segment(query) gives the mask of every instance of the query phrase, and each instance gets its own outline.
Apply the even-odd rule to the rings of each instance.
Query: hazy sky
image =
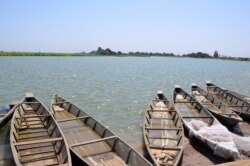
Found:
[[[76,52],[96,50],[100,46],[104,48],[110,48],[116,51],[121,51],[125,52],[132,51],[165,52],[172,52],[177,54],[181,54],[201,51],[211,54],[217,49],[221,55],[233,56],[250,57],[250,1],[246,0],[178,0],[106,0],[84,1],[64,0],[0,0],[0,50],[7,51],[30,51],[53,52]]]

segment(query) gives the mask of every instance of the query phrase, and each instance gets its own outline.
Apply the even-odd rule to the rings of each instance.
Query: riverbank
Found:
[[[203,57],[192,55],[194,54],[182,55],[168,54],[162,53],[164,54],[158,53],[151,54],[145,53],[146,54],[138,53],[138,55],[135,51],[135,53],[131,53],[125,54],[127,53],[117,54],[107,54],[89,53],[58,53],[50,52],[52,53],[44,52],[5,52],[1,51],[0,53],[0,57],[3,56],[48,56],[67,57],[76,56],[80,57],[87,56],[92,56],[101,57],[106,56],[125,57],[169,57],[186,58],[190,58],[209,59],[227,60],[240,61],[250,61],[250,58],[244,57],[224,57],[214,58],[210,56],[211,57]],[[198,52],[197,55],[199,55]]]

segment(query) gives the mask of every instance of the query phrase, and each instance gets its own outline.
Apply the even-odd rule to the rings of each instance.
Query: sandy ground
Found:
[[[250,160],[238,160],[240,161],[230,162],[226,163],[217,165],[215,166],[249,166],[250,164]]]

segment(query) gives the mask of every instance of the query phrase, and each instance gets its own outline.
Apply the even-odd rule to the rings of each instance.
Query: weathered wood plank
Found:
[[[78,143],[70,145],[72,147],[80,146],[90,144],[99,142],[104,141],[111,139],[118,138],[115,136],[109,136],[111,137],[107,137],[99,139],[88,141],[86,142]]]

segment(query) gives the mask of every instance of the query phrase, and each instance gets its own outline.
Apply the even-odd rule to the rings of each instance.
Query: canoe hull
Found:
[[[192,92],[192,94],[197,101],[198,101],[208,110],[224,125],[230,128],[233,127],[238,124],[238,123],[243,121],[242,118],[226,105],[221,102],[216,98],[210,94],[206,91],[202,89],[195,84],[192,84],[191,90]]]
[[[107,128],[85,112],[78,108],[78,107],[62,98],[57,95],[52,97],[51,110],[64,134],[71,151],[78,160],[87,165],[141,165],[150,166],[151,164],[142,156],[122,140]]]
[[[159,100],[157,96],[155,98],[150,104],[144,115],[144,122],[143,129],[144,141],[147,150],[152,161],[154,165],[173,165],[175,166],[180,164],[182,160],[183,152],[183,140],[184,134],[182,123],[177,113],[171,103],[170,103],[162,93],[163,97],[163,101]],[[172,129],[180,129],[178,130],[170,130]]]
[[[221,88],[218,86],[208,81],[206,81],[207,91],[215,96],[216,96],[216,98],[225,104],[229,107],[240,116],[241,116],[244,121],[250,122],[250,103],[245,100],[244,100],[237,95],[236,95],[225,89]]]
[[[11,111],[7,114],[9,115],[5,115],[7,116],[1,118],[0,123],[0,129],[6,125],[11,119],[13,115],[14,112],[12,111],[15,109],[9,110]]]
[[[226,117],[214,112],[209,109],[208,109],[222,124],[230,128],[235,126],[240,122],[242,121],[234,118]]]
[[[6,125],[12,118],[15,108],[14,107],[18,104],[16,103],[12,103],[14,104],[10,104],[8,108],[5,108],[9,110],[8,111],[4,116],[0,118],[0,129]]]
[[[11,148],[15,163],[17,166],[26,165],[34,165],[38,166],[43,165],[66,165],[71,166],[71,158],[70,154],[69,149],[62,133],[58,127],[56,121],[50,113],[43,104],[34,97],[29,94],[20,103],[14,107],[14,112],[11,123],[10,142]]]

